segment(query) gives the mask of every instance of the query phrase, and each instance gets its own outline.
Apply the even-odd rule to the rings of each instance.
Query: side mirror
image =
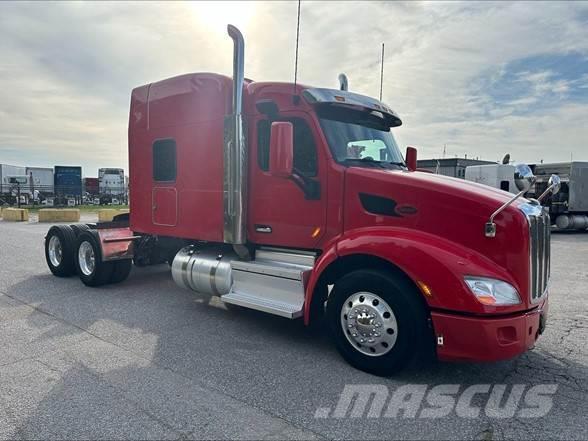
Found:
[[[547,189],[536,199],[540,202],[551,192],[553,196],[554,195],[558,193],[561,187],[561,180],[559,176],[554,174],[552,174],[548,181],[548,185]]]
[[[561,180],[559,176],[554,174],[552,174],[548,182],[549,187],[553,188],[551,189],[553,195],[557,194],[560,190],[561,186]]]
[[[515,164],[515,172],[514,176],[515,184],[519,191],[526,192],[531,188],[535,181],[535,177],[530,167],[526,164],[522,163]]]
[[[274,176],[286,178],[292,176],[293,166],[293,146],[294,142],[293,135],[293,125],[289,122],[273,122],[271,126],[270,143],[270,152],[269,171]]]
[[[406,149],[406,164],[409,170],[414,172],[417,168],[417,149],[413,147],[408,146]]]

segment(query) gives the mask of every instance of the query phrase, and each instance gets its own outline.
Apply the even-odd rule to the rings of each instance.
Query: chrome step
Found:
[[[282,302],[261,297],[257,295],[251,295],[241,292],[232,291],[228,294],[226,294],[220,297],[224,302],[234,304],[272,314],[292,319],[300,317],[302,314],[302,304]]]
[[[313,266],[302,263],[312,263],[307,256],[301,257],[284,255],[282,251],[260,252],[255,253],[258,260],[246,262],[242,261],[231,261],[231,268],[233,283],[230,292],[219,297],[225,302],[234,304],[293,319],[301,316],[303,312],[306,276]],[[278,256],[284,258],[278,261],[269,258]]]

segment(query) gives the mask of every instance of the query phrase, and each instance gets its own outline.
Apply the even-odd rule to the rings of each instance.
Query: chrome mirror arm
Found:
[[[495,211],[491,215],[488,222],[485,225],[485,236],[491,238],[495,237],[496,233],[496,225],[494,222],[495,217],[519,198],[527,191],[525,190],[521,191],[509,200],[502,205]]]
[[[554,183],[547,187],[547,189],[536,199],[540,202],[542,201],[545,196],[547,196],[548,193],[552,192],[552,191],[555,187],[559,185],[558,183]]]

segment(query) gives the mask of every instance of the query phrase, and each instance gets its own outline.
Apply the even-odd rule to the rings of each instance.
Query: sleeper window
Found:
[[[158,140],[153,143],[153,180],[160,182],[172,182],[176,180],[176,142],[172,139],[164,139],[162,140]]]

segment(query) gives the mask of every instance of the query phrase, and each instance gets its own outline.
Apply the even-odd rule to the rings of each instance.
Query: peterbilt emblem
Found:
[[[409,205],[404,205],[396,207],[396,212],[400,214],[407,215],[413,215],[417,213],[418,211],[416,207]]]

